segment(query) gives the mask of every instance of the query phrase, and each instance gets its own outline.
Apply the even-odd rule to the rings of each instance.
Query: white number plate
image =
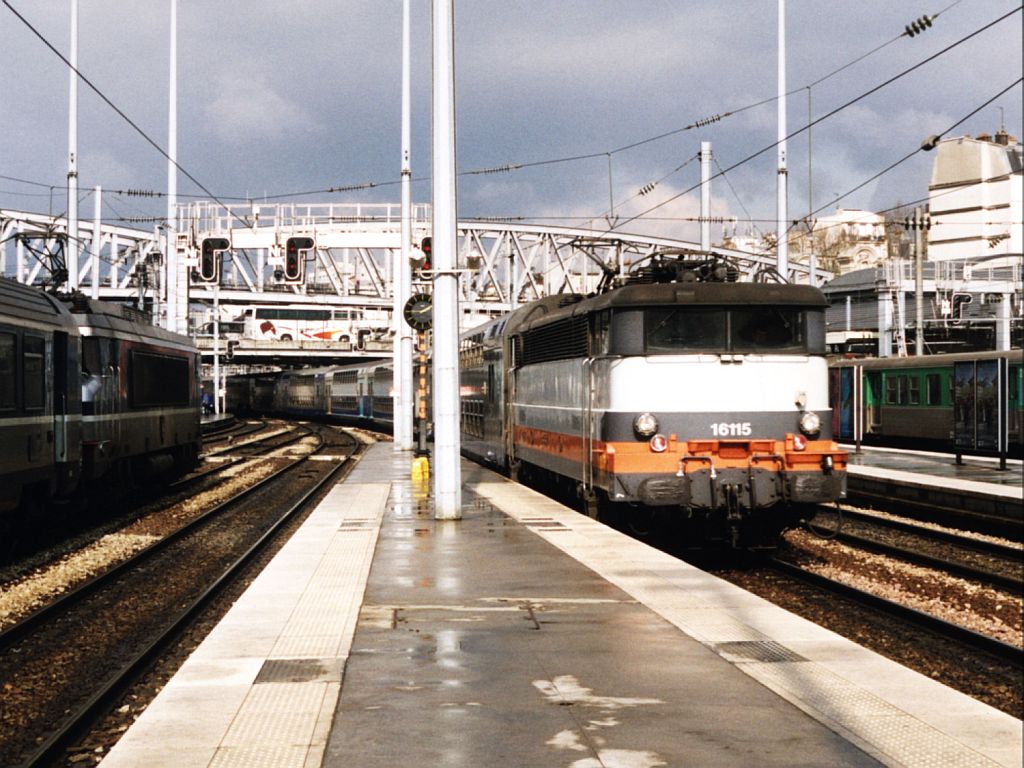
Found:
[[[752,427],[750,422],[735,422],[731,423],[723,422],[711,424],[711,431],[717,437],[739,437],[750,436],[752,433]]]

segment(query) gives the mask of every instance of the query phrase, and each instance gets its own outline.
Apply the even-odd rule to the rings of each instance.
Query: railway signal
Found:
[[[220,281],[221,254],[230,248],[230,241],[226,238],[214,237],[216,238],[204,238],[201,243],[200,255],[199,276],[203,282],[216,283]]]
[[[286,239],[284,276],[285,282],[294,283],[302,282],[304,275],[304,265],[306,254],[315,247],[315,240],[310,237],[290,237]]]
[[[429,235],[422,238],[419,248],[420,255],[410,257],[410,264],[414,271],[419,273],[428,272],[432,269],[432,239]],[[418,277],[424,277],[421,273]]]

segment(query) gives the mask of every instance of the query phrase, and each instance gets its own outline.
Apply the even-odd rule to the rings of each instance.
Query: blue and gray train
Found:
[[[79,294],[61,297],[0,277],[0,529],[14,528],[50,503],[84,498],[90,493],[106,495],[139,482],[185,472],[196,464],[200,447],[199,354],[189,339],[151,325],[143,314],[126,307],[91,300]]]

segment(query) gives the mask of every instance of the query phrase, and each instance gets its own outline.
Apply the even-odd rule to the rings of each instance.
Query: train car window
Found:
[[[129,401],[132,407],[139,408],[172,405],[188,405],[190,392],[188,358],[161,355],[133,349],[130,356]]]
[[[915,375],[908,376],[908,385],[909,403],[912,405],[919,405],[921,402],[920,381],[920,377]]]
[[[12,333],[0,333],[0,410],[14,410],[17,406],[17,399],[16,390],[17,386],[16,375],[16,336]]]
[[[802,310],[789,308],[767,307],[751,307],[731,310],[731,349],[735,352],[805,352],[807,348],[805,333],[805,316]]]
[[[39,410],[43,408],[45,400],[44,357],[45,343],[43,338],[26,335],[23,339],[23,380],[24,384],[23,401],[24,410]]]
[[[102,365],[100,349],[100,339],[96,337],[88,336],[82,338],[82,373],[85,375],[102,375]]]
[[[926,401],[926,405],[932,406],[941,404],[942,397],[941,390],[941,378],[939,374],[928,374],[925,378],[926,394],[925,392]]]
[[[687,352],[721,352],[726,350],[727,328],[727,314],[725,310],[713,309],[652,308],[645,311],[645,354],[675,354]]]
[[[886,392],[885,401],[887,405],[899,405],[899,377],[891,375],[885,377],[885,386]]]

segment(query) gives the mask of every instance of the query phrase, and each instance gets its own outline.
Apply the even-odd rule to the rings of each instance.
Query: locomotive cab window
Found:
[[[775,353],[804,353],[807,347],[804,331],[805,324],[804,311],[797,309],[773,307],[749,307],[730,311],[731,329],[731,349],[736,352]]]
[[[645,334],[647,354],[670,354],[725,351],[727,334],[727,312],[719,309],[697,309],[653,308],[645,312]]]
[[[645,311],[645,354],[730,353],[757,354],[808,354],[816,344],[809,343],[807,336],[807,313],[804,309],[785,307],[759,307],[755,306],[727,310],[720,308],[652,308]]]

